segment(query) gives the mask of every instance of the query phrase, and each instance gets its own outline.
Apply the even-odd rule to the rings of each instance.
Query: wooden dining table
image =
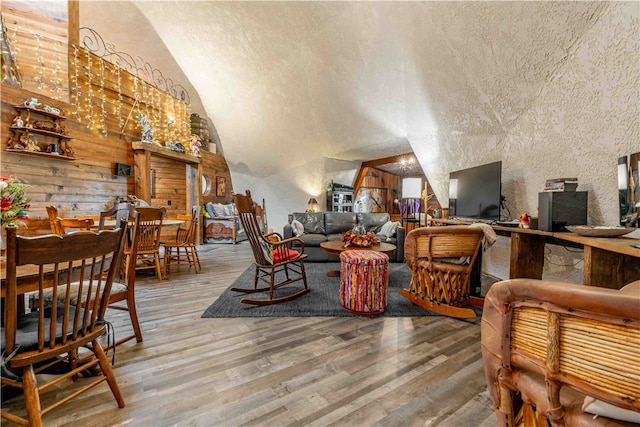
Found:
[[[185,220],[175,219],[163,219],[162,222],[162,226],[180,226],[185,224]],[[104,227],[107,228],[111,228],[115,227],[116,223],[116,219],[111,219],[109,220],[105,220],[104,223]],[[97,228],[97,224],[96,222],[96,226]]]

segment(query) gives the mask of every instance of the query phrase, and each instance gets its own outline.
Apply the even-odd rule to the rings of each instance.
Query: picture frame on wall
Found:
[[[219,197],[224,197],[226,193],[226,179],[223,177],[217,176],[216,179],[216,196]]]

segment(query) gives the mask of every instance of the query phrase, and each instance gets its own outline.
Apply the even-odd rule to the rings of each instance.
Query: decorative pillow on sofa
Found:
[[[300,237],[304,232],[304,227],[302,223],[296,220],[291,221],[291,225],[293,232],[296,237]]]
[[[395,234],[397,229],[400,225],[400,222],[387,221],[382,227],[380,231],[380,234],[384,235],[387,239],[393,237]]]
[[[205,207],[207,211],[211,217],[222,217],[229,216],[231,215],[227,215],[226,210],[224,205],[220,203],[212,203],[210,202],[205,205]]]
[[[236,213],[235,206],[233,203],[222,206],[224,207],[225,216],[229,216],[230,217],[235,215]]]

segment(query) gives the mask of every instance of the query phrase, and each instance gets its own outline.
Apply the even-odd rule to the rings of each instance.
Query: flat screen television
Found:
[[[500,221],[501,191],[501,161],[491,163],[457,171],[450,173],[449,190],[449,217],[491,220]]]

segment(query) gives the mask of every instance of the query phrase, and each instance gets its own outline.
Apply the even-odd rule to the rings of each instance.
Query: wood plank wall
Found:
[[[28,194],[31,199],[29,229],[21,231],[25,234],[41,234],[49,230],[45,206],[56,205],[61,216],[96,215],[118,200],[136,192],[134,174],[130,177],[117,177],[113,175],[115,163],[134,165],[131,141],[141,140],[141,131],[137,126],[135,113],[148,114],[156,130],[157,140],[180,140],[186,147],[190,130],[190,110],[188,105],[125,71],[67,42],[67,2],[27,2],[12,0],[2,2],[2,14],[8,29],[8,40],[13,39],[11,24],[16,25],[18,53],[16,58],[21,72],[23,88],[4,83],[1,87],[0,149],[4,150],[11,135],[10,125],[17,113],[14,107],[35,96],[42,104],[57,107],[65,113],[67,134],[73,138],[66,144],[74,151],[75,161],[0,151],[0,175],[15,177],[31,185]],[[168,207],[168,217],[190,213],[190,207],[186,207],[186,179],[185,164],[160,157],[151,156],[151,168],[155,170],[156,197],[150,200],[151,205]],[[49,70],[58,62],[56,49],[46,49],[26,40],[34,40],[36,32],[42,41],[64,37],[63,47],[65,56],[69,45],[69,63],[59,72],[65,84],[62,97],[57,89],[52,93],[51,86],[39,87],[35,78],[45,68]],[[215,176],[224,176],[227,182],[227,194],[223,197],[215,197],[215,191],[203,196],[200,205],[207,201],[228,202],[231,198],[231,177],[226,161],[222,155],[202,151],[203,162],[201,170],[215,182]],[[46,63],[46,67],[33,67],[33,61]],[[175,119],[172,127],[165,126],[169,118]],[[77,39],[75,34],[68,37]]]
[[[1,6],[2,17],[7,29],[6,35],[14,57],[18,65],[18,70],[22,78],[22,87],[60,101],[69,101],[68,63],[67,58],[68,26],[68,10],[66,1],[59,1],[27,2],[19,0],[3,0]]]
[[[400,199],[401,195],[400,190],[402,177],[392,173],[373,167],[364,166],[362,169],[363,178],[361,186],[355,189],[357,194],[358,189],[363,187],[370,188],[379,188],[386,189],[386,199],[384,202],[384,212],[388,212],[391,214],[400,214],[398,207],[394,202],[395,199]],[[428,186],[428,194],[432,196],[428,203],[428,210],[431,212],[441,208],[440,204],[435,195],[431,186]],[[423,182],[428,182],[426,176],[422,175]]]

